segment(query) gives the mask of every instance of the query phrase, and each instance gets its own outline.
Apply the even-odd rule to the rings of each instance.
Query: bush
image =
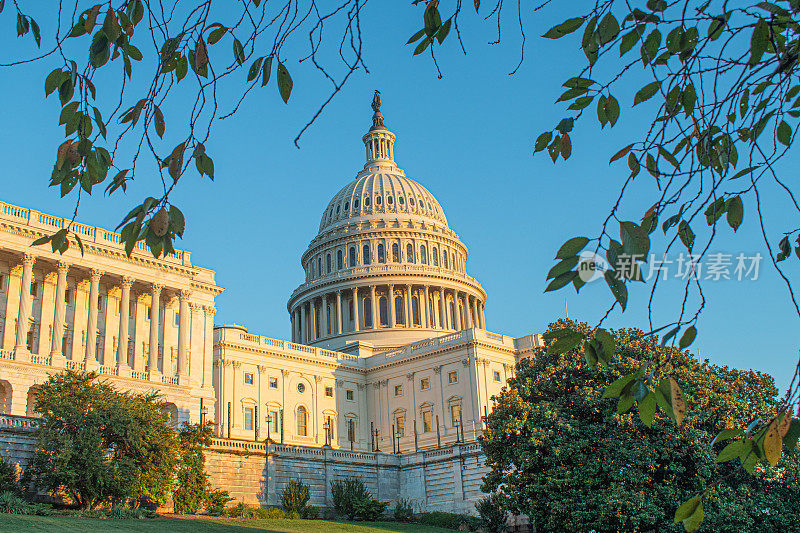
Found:
[[[208,494],[208,483],[205,471],[205,458],[202,448],[211,444],[211,437],[212,433],[210,425],[190,424],[184,424],[179,434],[179,452],[176,477],[176,488],[173,494],[174,512],[182,514],[195,514],[201,509]]]
[[[336,514],[341,517],[346,517],[350,520],[356,519],[356,502],[369,498],[371,500],[371,495],[364,484],[362,480],[355,478],[347,478],[341,481],[335,481],[331,482],[331,492]]]
[[[5,461],[0,456],[0,492],[4,492],[8,491],[19,494],[22,492],[17,472],[15,466]]]
[[[355,503],[355,512],[357,519],[365,521],[376,521],[382,517],[388,506],[388,502],[382,502],[369,496],[369,497],[358,500]]]
[[[205,507],[206,511],[213,516],[222,516],[225,510],[227,503],[235,499],[230,497],[228,491],[216,489],[210,492],[209,492],[206,498]]]
[[[394,520],[401,522],[411,522],[413,519],[413,503],[411,499],[400,498],[397,502],[394,511]]]
[[[68,509],[60,510],[57,514],[79,518],[106,519],[123,519],[127,520],[134,519],[149,519],[158,518],[159,514],[151,510],[141,509],[134,509],[118,506],[90,510],[82,509]]]
[[[489,533],[502,533],[506,531],[507,527],[507,513],[503,506],[503,499],[501,495],[497,493],[492,493],[478,501],[475,506],[480,516],[483,528]]]
[[[0,513],[23,515],[52,515],[52,508],[48,505],[37,503],[30,503],[21,498],[17,493],[10,491],[5,491],[0,494]]]
[[[310,506],[306,505],[300,514],[301,518],[311,520],[316,520],[320,518],[321,514],[321,508],[317,506]]]
[[[278,519],[293,518],[290,516],[281,509],[277,508],[265,508],[248,506],[243,503],[240,503],[235,506],[225,509],[223,513],[226,516],[234,518],[257,519]]]
[[[425,525],[449,529],[458,530],[462,528],[462,524],[466,524],[468,530],[477,530],[482,524],[479,518],[467,515],[442,512],[434,511],[435,512],[424,513],[419,516],[419,523]]]
[[[309,486],[304,484],[298,480],[293,480],[283,489],[281,496],[281,503],[284,510],[290,514],[302,514],[310,497],[310,493]]]

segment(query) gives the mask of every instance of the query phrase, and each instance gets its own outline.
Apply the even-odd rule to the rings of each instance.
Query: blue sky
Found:
[[[287,65],[294,79],[294,91],[288,106],[281,102],[274,84],[251,93],[236,116],[216,123],[207,150],[215,159],[217,181],[213,183],[190,172],[171,199],[188,217],[188,229],[178,247],[192,250],[195,264],[212,268],[225,292],[218,299],[217,323],[242,323],[255,333],[286,339],[290,332],[286,299],[304,277],[298,260],[317,230],[322,212],[331,197],[354,177],[365,161],[361,137],[370,126],[372,90],[381,89],[387,126],[398,136],[394,151],[399,166],[429,189],[442,204],[450,225],[469,248],[468,272],[482,283],[489,296],[485,317],[490,330],[516,336],[540,331],[565,313],[565,300],[571,317],[594,324],[611,301],[604,282],[587,285],[577,297],[571,288],[544,295],[545,277],[557,249],[568,238],[578,235],[595,236],[627,174],[624,168],[607,165],[610,155],[636,138],[642,127],[641,114],[624,110],[619,124],[610,133],[588,123],[573,134],[573,157],[555,166],[544,154],[531,157],[534,138],[567,115],[564,105],[554,104],[563,81],[577,72],[584,60],[574,40],[546,41],[535,36],[570,15],[554,8],[541,12],[540,18],[528,17],[526,59],[516,75],[508,75],[518,61],[519,45],[515,14],[507,13],[502,44],[490,46],[494,29],[467,10],[461,16],[468,54],[462,55],[452,34],[438,55],[444,78],[438,80],[429,56],[412,57],[405,40],[421,26],[421,9],[404,4],[389,8],[369,4],[363,16],[365,59],[371,73],[358,72],[296,147],[291,142],[331,89],[310,64],[296,62],[307,48],[307,39],[287,48]],[[773,268],[764,260],[759,281],[706,283],[707,303],[692,350],[715,363],[769,372],[784,386],[798,356],[798,319]],[[68,217],[73,205],[47,186],[57,147],[64,136],[57,124],[59,107],[54,97],[44,101],[43,79],[55,64],[0,70],[2,144],[5,178],[2,200]],[[161,186],[152,163],[145,161],[127,195],[110,199],[97,195],[82,203],[80,221],[114,228],[123,214]],[[730,254],[764,252],[750,202],[745,202],[745,221],[736,236],[726,227],[713,249]],[[644,312],[649,291],[639,285],[631,294],[628,312],[611,314],[609,326],[646,326]],[[622,212],[628,219],[639,220],[655,185],[643,172]],[[0,47],[4,62],[11,50],[31,51],[32,39],[16,40],[10,13],[0,14]],[[168,152],[183,132],[177,118],[184,102],[165,105],[168,132],[160,150]],[[792,224],[783,200],[776,196],[770,228],[776,235]],[[668,283],[657,306],[662,318],[674,316],[678,283]],[[223,112],[230,109],[247,72],[239,72],[221,96]],[[638,86],[629,84],[616,97],[629,105]],[[796,157],[784,161],[781,172],[796,174]],[[798,264],[786,261],[788,276],[796,280]],[[45,46],[51,38],[43,15],[41,22]]]

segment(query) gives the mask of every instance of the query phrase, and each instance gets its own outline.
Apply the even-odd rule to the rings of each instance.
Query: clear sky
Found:
[[[466,269],[487,291],[486,321],[488,330],[516,336],[540,331],[568,310],[570,317],[595,324],[610,303],[610,294],[603,281],[587,285],[578,297],[571,288],[544,295],[545,277],[557,249],[567,238],[579,235],[596,236],[628,171],[608,164],[609,156],[635,139],[642,129],[641,114],[624,110],[616,129],[601,133],[595,122],[573,133],[573,158],[555,166],[544,153],[532,158],[533,139],[568,115],[563,104],[554,104],[564,80],[576,73],[585,60],[573,40],[547,41],[536,37],[568,16],[559,5],[526,18],[528,38],[524,63],[515,76],[508,75],[518,62],[519,44],[515,13],[507,13],[502,45],[487,45],[496,30],[467,10],[461,15],[468,54],[462,55],[452,34],[438,55],[444,78],[438,80],[429,56],[412,57],[405,40],[421,26],[422,7],[370,3],[363,14],[364,56],[370,74],[359,71],[295,148],[291,141],[327,96],[331,87],[308,62],[296,62],[308,46],[305,38],[289,49],[287,65],[294,79],[294,91],[288,106],[280,100],[275,85],[253,92],[235,117],[216,122],[207,150],[215,158],[216,182],[189,173],[171,200],[185,212],[189,226],[179,247],[193,251],[193,263],[214,269],[225,291],[218,299],[217,323],[241,323],[254,333],[286,339],[291,333],[286,300],[303,278],[299,257],[316,233],[322,213],[330,198],[364,166],[363,136],[370,124],[372,91],[381,89],[386,124],[397,136],[394,156],[407,175],[425,185],[442,204],[449,222],[471,252]],[[715,363],[770,372],[780,385],[786,385],[798,354],[798,319],[773,268],[764,260],[758,281],[709,281],[704,288],[708,302],[692,350]],[[3,200],[68,217],[74,204],[46,186],[63,132],[57,125],[59,106],[55,98],[44,100],[43,79],[55,63],[0,70],[0,120],[2,124]],[[126,195],[110,200],[97,194],[81,205],[80,221],[113,229],[126,211],[161,186],[149,160]],[[746,201],[744,223],[736,236],[726,226],[713,250],[731,254],[764,252],[751,203]],[[611,314],[609,326],[644,326],[649,284],[631,290],[628,312]],[[16,40],[9,5],[0,17],[0,48],[3,62],[18,52],[31,52],[31,38]],[[640,220],[655,182],[642,172],[622,213],[630,220]],[[167,136],[160,148],[166,154],[183,132],[174,111],[186,104],[167,105]],[[784,201],[776,196],[770,229],[776,235],[792,224]],[[663,319],[674,315],[678,283],[667,283],[657,306]],[[233,89],[221,92],[222,110],[229,110],[237,98]],[[796,157],[780,167],[790,181],[797,173]],[[638,86],[628,85],[617,97],[629,105]],[[798,261],[786,261],[788,276],[797,280]],[[243,87],[246,71],[237,73],[230,89]],[[44,46],[52,39],[42,15]]]

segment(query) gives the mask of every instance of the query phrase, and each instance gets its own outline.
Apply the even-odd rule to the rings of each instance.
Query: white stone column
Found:
[[[117,368],[121,371],[129,369],[128,362],[129,314],[130,308],[130,292],[134,279],[123,275],[121,285],[121,290],[119,330],[119,334],[117,352]]]
[[[463,293],[462,297],[463,309],[463,317],[464,329],[472,329],[473,325],[470,313],[469,304],[469,296],[467,293]]]
[[[317,322],[316,301],[312,299],[310,303],[310,311],[311,319],[309,324],[311,328],[311,333],[310,337],[312,341],[317,340]],[[321,334],[321,327],[320,332]]]
[[[97,325],[98,308],[99,286],[100,280],[104,272],[95,268],[90,268],[90,275],[89,306],[87,322],[86,345],[86,363],[87,367],[98,367],[96,353]]]
[[[342,332],[342,305],[341,290],[337,290],[336,293],[336,334],[341,336]]]
[[[204,358],[204,365],[202,386],[212,388],[213,392],[213,340],[214,316],[217,310],[215,306],[204,306],[205,328],[205,348],[206,352]]]
[[[86,351],[85,346],[81,343],[86,341],[88,306],[89,281],[85,279],[76,279],[72,301],[73,301],[72,333],[71,360],[78,362],[84,361]]]
[[[388,285],[387,304],[387,310],[388,326],[392,328],[396,327],[396,319],[394,311],[395,310],[394,301],[394,285],[390,284]]]
[[[23,255],[23,263],[22,276],[20,286],[20,295],[16,333],[15,352],[15,359],[19,353],[22,356],[29,354],[26,344],[26,339],[28,331],[31,308],[31,297],[30,290],[33,271],[33,267],[36,257],[26,251]],[[26,357],[20,357],[19,360],[26,360]]]
[[[455,329],[458,331],[464,329],[460,311],[459,310],[458,292],[455,290],[453,290],[453,310],[455,325]]]
[[[429,289],[427,285],[425,285],[423,291],[424,301],[424,305],[420,305],[421,313],[424,313],[424,321],[423,326],[426,328],[431,328],[430,317],[430,308],[429,293]]]
[[[179,384],[188,384],[189,364],[189,349],[188,345],[189,321],[189,299],[191,291],[184,289],[180,291],[179,302],[179,319],[178,342],[178,362],[177,360]]]
[[[411,285],[406,285],[406,295],[405,299],[406,307],[406,327],[411,328],[414,324],[413,307],[412,296]]]
[[[65,295],[67,280],[67,274],[69,266],[66,262],[58,261],[57,266],[57,277],[55,297],[54,321],[51,342],[51,363],[55,366],[64,366],[62,365],[56,365],[53,361],[63,359],[63,354],[61,353],[64,330],[66,306],[65,299]]]
[[[486,329],[485,320],[485,310],[483,302],[481,302],[479,308],[480,316],[481,328],[485,330]]]
[[[353,317],[354,327],[353,331],[357,332],[360,330],[359,319],[359,307],[358,288],[354,287],[352,290],[353,294],[352,296],[353,300]]]
[[[439,311],[440,317],[440,323],[441,329],[448,329],[447,315],[446,310],[446,299],[445,292],[444,288],[440,287],[439,290],[439,299],[440,307]]]
[[[370,300],[371,304],[372,324],[372,329],[376,329],[379,327],[377,321],[378,323],[377,317],[378,318],[377,308],[378,306],[376,300],[376,289],[375,285],[370,285]]]
[[[297,333],[297,326],[296,311],[294,308],[291,312],[291,341],[294,342],[298,342],[296,341]]]
[[[328,295],[324,294],[322,298],[322,322],[320,330],[320,339],[329,336],[328,329],[330,322],[330,317],[328,301]]]
[[[33,351],[38,354],[43,355],[47,355],[50,353],[55,304],[55,288],[57,280],[57,275],[56,271],[46,272],[43,281],[39,328],[40,332],[36,345]],[[50,337],[46,337],[49,331]]]
[[[9,273],[7,285],[7,296],[5,310],[5,316],[3,334],[3,350],[13,350],[16,337],[16,332],[15,321],[18,316],[22,265],[13,265]]]
[[[150,320],[148,369],[150,374],[149,376],[151,380],[157,381],[161,381],[161,373],[158,368],[159,336],[161,297],[162,285],[154,283],[151,287]]]
[[[477,297],[473,296],[471,299],[472,319],[473,320],[474,320],[475,327],[480,329],[480,323],[477,311]]]

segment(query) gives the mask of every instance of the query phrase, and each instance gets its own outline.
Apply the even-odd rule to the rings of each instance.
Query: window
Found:
[[[396,434],[400,437],[404,437],[405,419],[405,415],[397,415],[395,418],[395,428]]]
[[[356,264],[356,251],[355,247],[350,247],[349,254],[349,262],[348,266],[353,268]]]
[[[370,254],[370,248],[368,244],[364,244],[366,245],[363,245],[362,254],[362,260],[364,265],[369,265],[371,261]]]
[[[380,325],[388,326],[388,306],[387,297],[383,296],[379,298],[379,317]]]
[[[307,409],[303,406],[299,406],[297,409],[297,434],[300,436],[307,436]]]
[[[451,403],[450,406],[450,412],[452,427],[459,427],[461,420],[461,407],[460,403]]]
[[[347,437],[349,442],[353,442],[356,440],[355,437],[355,420],[351,419],[347,419]]]
[[[381,197],[379,196],[377,196],[375,200],[376,207],[381,205]]]
[[[146,321],[150,321],[151,319],[151,308],[150,306],[146,306],[145,311],[145,319]]]
[[[419,307],[419,300],[417,296],[412,296],[412,305],[413,323],[417,324],[421,324],[419,312],[420,312]]]
[[[415,262],[414,251],[413,245],[409,243],[406,248],[406,261],[409,263],[413,263]]]
[[[449,268],[448,263],[448,256],[446,252],[443,252],[442,256],[443,264],[444,268]]]
[[[4,284],[4,277],[1,273],[0,275],[0,290],[3,290]]]
[[[386,263],[385,249],[384,245],[385,244],[379,243],[377,249],[377,259],[378,263]]]
[[[66,304],[70,304],[71,296],[71,290],[67,288],[68,289],[65,289],[64,297],[64,301]]]
[[[397,396],[402,396],[403,394],[403,387],[400,383],[399,385],[395,385],[394,390],[394,395]]]
[[[354,391],[352,390],[346,390],[346,399],[349,401],[354,401]]]
[[[398,202],[400,205],[404,205],[405,203],[405,201],[403,197],[401,196],[402,197],[398,197]]]
[[[457,371],[452,371],[448,373],[448,383],[452,384],[458,382],[458,375]]]
[[[254,412],[253,408],[248,407],[244,409],[244,430],[253,430],[253,424]]]
[[[493,379],[496,383],[497,382],[501,381],[500,371],[493,371]]]
[[[427,433],[432,431],[432,413],[429,409],[422,412],[423,432]]]
[[[337,253],[337,270],[339,270],[343,269],[343,255],[342,250],[338,250]]]
[[[432,262],[433,266],[437,266],[439,265],[438,256],[438,252],[437,248],[434,247],[432,250]]]
[[[429,378],[422,378],[420,381],[420,389],[422,390],[426,390],[430,388],[430,385]]]
[[[427,251],[425,246],[420,247],[420,263],[423,264],[427,264]]]
[[[304,383],[298,383],[297,387],[297,391],[300,393],[304,393],[306,388]]]
[[[328,397],[333,397],[333,387],[325,387],[325,396]]]
[[[247,384],[252,385],[254,382],[254,375],[251,373],[244,373],[244,383]]]
[[[399,246],[397,243],[393,243],[392,246],[392,261],[396,263],[400,262],[399,255]]]
[[[317,271],[319,275],[320,276],[321,276],[323,272],[322,267],[322,260],[320,256],[317,261]]]
[[[269,387],[270,388],[278,389],[278,381],[277,377],[270,377],[268,381]]]
[[[32,282],[30,286],[30,293],[32,296],[36,296],[38,287],[38,283],[36,282]]]
[[[365,197],[364,200],[364,205],[365,207],[369,207],[370,205],[370,197]]]
[[[401,296],[394,298],[395,311],[395,320],[397,324],[405,324],[405,311],[404,298]]]
[[[329,254],[327,254],[326,259],[326,271],[327,273],[331,273],[332,265],[331,255]]]
[[[178,311],[175,311],[174,316],[174,326],[178,327],[180,322],[180,315]]]
[[[372,304],[370,298],[364,298],[363,302],[363,310],[364,324],[367,329],[373,327],[372,320]]]
[[[390,196],[388,197],[387,198],[387,204],[392,205],[393,203],[393,198],[394,197]]]
[[[359,207],[359,198],[356,198],[353,203],[353,207],[354,209],[358,209]]]
[[[349,201],[346,201],[344,205],[344,211],[348,211],[349,209]]]
[[[336,208],[336,215],[338,216],[340,212],[340,206],[337,205]]]
[[[279,412],[275,411],[270,411],[269,413],[270,419],[269,423],[270,427],[270,431],[273,433],[279,433],[279,424],[280,416]]]

